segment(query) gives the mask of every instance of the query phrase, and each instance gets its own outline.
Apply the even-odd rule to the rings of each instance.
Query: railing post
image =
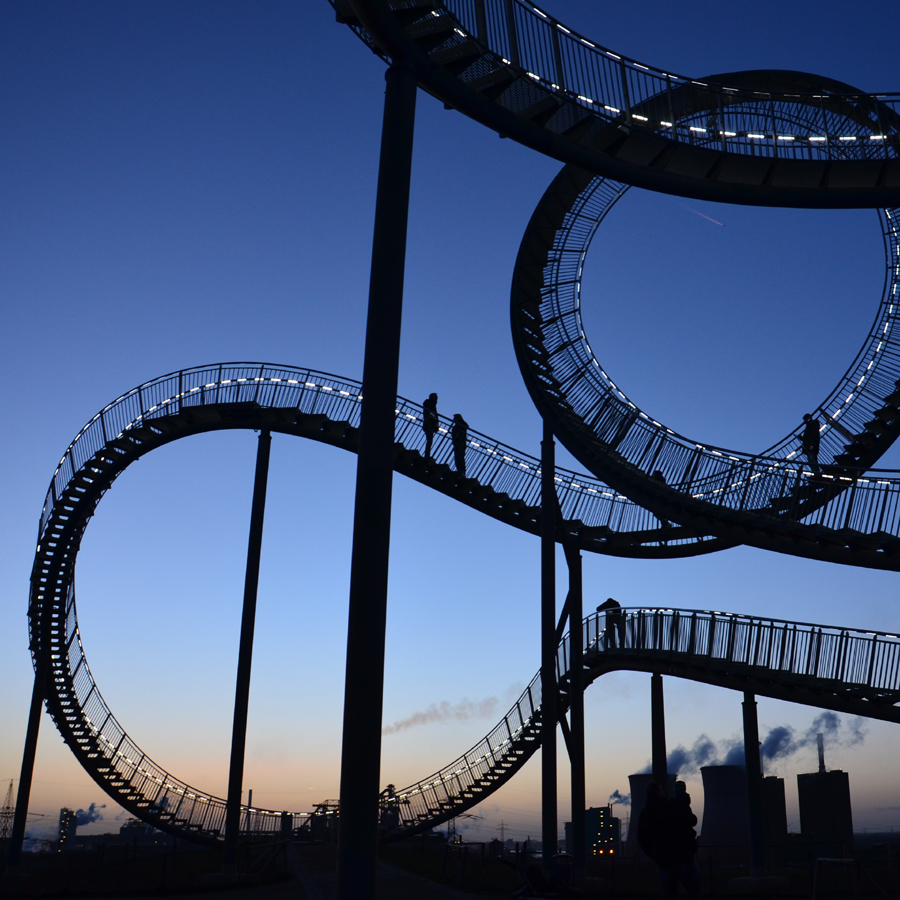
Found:
[[[745,509],[746,500],[750,489],[753,472],[756,463],[756,459],[752,458],[747,472],[744,489],[743,491],[738,509],[741,510]]]
[[[555,22],[550,24],[551,34],[551,40],[556,71],[556,83],[558,87],[564,90],[566,89],[566,84],[561,51],[559,33]]]
[[[505,0],[505,9],[509,43],[510,61],[514,66],[521,67],[515,17],[514,4],[513,0]]]
[[[672,98],[671,79],[670,75],[666,75],[666,90],[670,121],[671,121],[671,132],[673,140],[678,140],[678,137],[676,123]]]
[[[858,479],[854,478],[852,486],[850,490],[849,496],[847,504],[847,509],[844,524],[843,526],[845,529],[850,527],[853,507],[858,484]]]
[[[872,646],[866,682],[867,686],[871,687],[872,685],[873,676],[877,647],[877,635],[873,635],[872,642]]]
[[[475,0],[476,34],[476,39],[486,47],[488,46],[488,37],[487,22],[485,8],[485,0]]]
[[[376,888],[376,863],[387,603],[395,418],[407,228],[417,81],[414,69],[396,62],[387,71],[368,306],[351,561],[340,790],[341,825],[338,852],[338,897],[342,900],[373,900]]]
[[[619,59],[619,66],[621,86],[624,105],[624,111],[630,118],[631,112],[631,106],[629,90],[627,80],[627,69],[623,60]]]

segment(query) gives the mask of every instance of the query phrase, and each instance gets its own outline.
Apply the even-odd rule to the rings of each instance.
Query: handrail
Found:
[[[514,344],[521,371],[536,406],[553,421],[558,436],[584,467],[659,515],[688,525],[691,514],[702,517],[703,527],[725,539],[763,543],[772,549],[787,529],[806,538],[802,544],[781,542],[779,550],[830,559],[839,550],[821,546],[814,529],[826,529],[837,535],[850,531],[849,540],[873,540],[868,556],[843,553],[842,562],[897,568],[887,556],[900,548],[900,486],[896,474],[869,468],[900,434],[900,225],[897,209],[885,209],[881,215],[886,256],[884,289],[874,322],[859,352],[841,380],[814,412],[824,424],[819,458],[822,474],[816,474],[801,453],[799,413],[797,428],[760,455],[726,449],[684,437],[640,409],[610,377],[592,351],[581,317],[581,279],[587,251],[600,224],[628,187],[569,166],[556,177],[538,205],[523,238],[514,274],[511,304]],[[778,536],[737,534],[753,520],[768,523]],[[724,522],[723,513],[744,517]]]
[[[77,475],[112,440],[127,439],[129,432],[165,418],[169,413],[221,403],[253,402],[264,408],[290,409],[304,415],[324,415],[358,428],[362,385],[358,382],[310,369],[250,362],[206,365],[172,372],[135,387],[107,405],[83,426],[66,450],[55,471],[43,505],[39,526],[39,542],[45,533],[54,505],[69,487]],[[607,528],[616,532],[635,532],[658,529],[659,521],[654,515],[594,478],[558,466],[555,477],[563,518],[579,520],[587,528]],[[470,428],[467,451],[467,476],[533,508],[540,505],[540,460]],[[395,440],[407,449],[424,453],[425,441],[421,404],[397,397]],[[442,416],[432,451],[436,463],[449,463],[453,458],[449,419]],[[666,537],[672,544],[683,539],[674,533]]]
[[[53,498],[38,545],[29,614],[33,654],[50,653],[54,693],[47,707],[85,767],[128,808],[160,827],[204,841],[216,841],[222,834],[225,802],[174,777],[139,749],[104,702],[85,657],[77,622],[74,585],[75,556],[86,524],[106,488],[124,467],[151,447],[231,415],[230,427],[256,427],[270,411],[279,413],[271,428],[322,429],[323,440],[336,429],[345,438],[359,415],[359,383],[311,370],[254,363],[206,366],[174,372],[127,392],[96,415],[72,442],[55,473],[47,499]],[[585,660],[604,658],[603,665],[592,663],[595,678],[605,665],[646,666],[662,651],[675,661],[689,653],[706,659],[711,678],[725,677],[715,668],[718,661],[759,667],[764,655],[767,677],[816,679],[816,689],[842,692],[833,702],[871,703],[895,690],[900,679],[896,636],[840,629],[840,653],[835,657],[835,630],[767,620],[767,631],[759,619],[716,613],[695,613],[689,629],[680,629],[671,617],[682,612],[631,610],[623,612],[624,638],[615,660],[609,646],[600,647],[600,623],[596,614],[585,619]],[[513,775],[539,744],[540,680],[537,676],[502,721],[478,744],[449,766],[409,789],[386,796],[382,823],[389,832],[440,821],[481,798]],[[538,461],[473,431],[468,444],[472,467],[487,482],[532,500],[539,476]],[[622,512],[635,507],[610,490],[604,499],[597,482],[561,469],[556,478],[563,504],[589,520],[591,501]],[[245,836],[256,840],[287,832],[308,834],[320,812],[284,814],[278,811],[253,809],[243,811]],[[398,398],[396,435],[399,446],[423,449],[422,409],[416,404]],[[452,453],[445,419],[433,449],[438,465]],[[730,622],[732,639],[725,645],[713,642],[715,620]],[[567,635],[559,646],[558,667],[562,682],[570,664]],[[864,668],[869,696],[844,697],[858,686]],[[840,686],[828,683],[837,664],[841,672]],[[803,660],[815,660],[815,669],[799,669]],[[791,654],[785,654],[786,636],[791,631]],[[879,706],[868,714],[892,715]],[[55,597],[66,597],[57,615]],[[742,652],[755,646],[753,661]],[[742,637],[748,627],[756,639]],[[667,627],[652,627],[655,617]]]
[[[645,608],[621,609],[591,613],[582,622],[586,686],[608,671],[680,661],[685,664],[684,678],[699,678],[689,670],[703,668],[708,683],[715,683],[717,670],[737,672],[746,679],[756,674],[794,686],[808,685],[821,693],[821,705],[828,708],[831,700],[841,709],[854,703],[862,716],[876,714],[891,721],[900,721],[900,709],[892,705],[900,700],[900,635],[713,611]],[[532,698],[540,696],[540,671],[508,712],[488,734],[456,760],[419,782],[382,796],[382,821],[399,835],[428,829],[477,804],[522,766],[540,745],[542,732],[539,726],[540,703],[534,704]],[[557,651],[557,682],[563,687],[559,716],[568,711],[565,689],[571,674],[570,633],[564,634]],[[460,786],[451,798],[446,793],[446,785]],[[766,695],[764,684],[758,690]]]
[[[583,36],[527,0],[331,0],[338,14],[381,58],[414,68],[422,88],[482,124],[553,158],[635,185],[683,196],[745,204],[818,208],[860,208],[899,203],[900,94],[870,93],[822,76],[779,70],[741,72],[690,78],[640,63]]]
[[[818,90],[808,86],[777,89],[767,86],[756,89],[726,75],[702,80],[676,74],[619,54],[575,31],[529,0],[445,0],[434,7],[439,15],[443,6],[459,23],[465,35],[475,37],[491,51],[527,73],[535,81],[556,92],[565,92],[573,101],[610,122],[630,121],[690,143],[712,140],[725,143],[730,151],[756,155],[832,159],[836,148],[843,154],[853,150],[862,158],[897,156],[897,115],[900,111],[900,93],[866,93],[821,77]],[[820,127],[815,135],[796,135],[764,122],[771,111],[770,104],[793,106],[800,100],[821,110]],[[672,115],[669,99],[675,91],[677,108],[704,110],[722,108],[714,126],[694,124]],[[764,108],[757,118],[765,124],[758,128],[735,119],[737,107],[750,104]],[[837,126],[832,111],[852,108],[855,127]],[[884,107],[893,114],[885,122]],[[479,18],[483,18],[486,28],[478,29]],[[789,73],[794,80],[805,77],[797,73]]]

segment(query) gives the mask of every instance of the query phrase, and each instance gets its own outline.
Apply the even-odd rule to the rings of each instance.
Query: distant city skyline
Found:
[[[137,384],[183,366],[242,359],[296,364],[360,378],[385,66],[320,1],[97,3],[34,2],[0,7],[0,66],[8,91],[0,264],[5,320],[4,542],[0,550],[0,777],[17,781],[32,681],[25,611],[38,515],[53,470],[73,436],[99,409]],[[605,220],[586,264],[585,328],[606,369],[645,410],[683,433],[747,451],[765,448],[819,402],[851,362],[875,314],[885,272],[881,237],[874,211],[797,211],[728,207],[631,190]],[[256,436],[244,432],[196,436],[150,455],[116,481],[86,533],[77,575],[79,621],[92,672],[111,709],[142,748],[177,777],[224,797]],[[398,476],[393,518],[382,780],[400,787],[429,775],[477,742],[498,720],[539,667],[539,542]],[[473,428],[537,455],[541,423],[522,383],[510,345],[508,302],[513,261],[528,218],[560,165],[488,131],[419,92],[399,393],[419,402],[436,390],[442,414],[462,413]],[[338,795],[347,593],[355,459],[332,448],[274,435],[264,542],[245,783],[259,806],[300,811]],[[618,8],[567,0],[546,0],[545,7],[568,25],[629,56],[692,76],[765,67],[814,71],[873,91],[897,89],[893,46],[900,6],[880,0],[856,17],[832,0],[816,5],[761,0],[752,13],[694,0],[667,12],[644,0]],[[704,558],[650,562],[585,555],[585,610],[613,595],[624,605],[711,609],[900,633],[897,577],[741,548]],[[649,759],[649,676],[614,672],[586,693],[588,806],[605,805]],[[848,770],[857,829],[900,827],[894,725],[839,716],[826,750],[829,767]],[[709,742],[722,760],[741,735],[740,695],[666,677],[668,749],[695,760]],[[89,830],[115,828],[128,818],[83,771],[44,715],[31,809],[57,821],[60,808],[108,804]],[[760,733],[785,739],[769,773],[786,777],[789,821],[799,830],[795,774],[817,769],[808,735],[821,711],[759,697]],[[480,837],[540,835],[538,758],[457,828]],[[561,740],[559,830],[568,819],[568,765]],[[700,779],[691,768],[687,784],[699,805]],[[560,556],[558,597],[565,597],[565,568]],[[581,470],[560,447],[559,464]],[[881,465],[900,466],[896,448]]]

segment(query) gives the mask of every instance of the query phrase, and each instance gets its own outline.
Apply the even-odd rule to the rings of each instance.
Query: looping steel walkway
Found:
[[[596,476],[660,517],[730,543],[746,543],[769,550],[852,565],[895,570],[900,568],[900,481],[895,473],[869,469],[900,435],[900,222],[895,208],[880,211],[886,256],[884,289],[870,332],[845,374],[814,412],[823,425],[819,460],[823,474],[815,476],[801,452],[800,427],[758,454],[736,451],[684,437],[641,410],[607,374],[592,350],[581,318],[581,275],[589,244],[609,211],[628,187],[568,166],[553,180],[530,220],[517,257],[511,296],[513,338],[520,369],[534,403],[572,454]]]
[[[48,653],[52,670],[48,708],[62,735],[86,770],[125,809],[158,827],[203,842],[222,837],[225,801],[185,784],[158,765],[135,744],[107,706],[91,674],[81,641],[75,602],[74,567],[82,536],[101,498],[126,467],[156,447],[193,434],[224,429],[267,429],[321,441],[349,450],[356,448],[360,384],[310,370],[249,363],[215,365],[173,373],[130,390],[93,417],[68,448],[54,475],[42,512],[29,609],[31,648],[35,660]],[[715,684],[895,721],[900,714],[892,705],[900,698],[900,639],[894,636],[750,619],[735,615],[644,610],[623,614],[621,636],[613,646],[601,640],[597,615],[585,620],[585,667],[588,681],[613,668],[661,671]],[[396,406],[396,470],[502,521],[536,534],[538,526],[539,469],[537,461],[472,430],[469,434],[469,478],[460,478],[450,467],[449,422],[443,419],[431,463],[423,459],[422,407],[401,399]],[[538,745],[540,684],[536,678],[503,721],[478,746],[429,779],[384,798],[384,826],[393,833],[430,827],[477,803],[513,775]],[[679,555],[698,552],[705,541],[686,539],[683,529],[661,527],[656,517],[590,478],[558,469],[557,485],[566,526],[560,538],[594,552],[634,555]],[[310,814],[300,812],[287,821],[278,811],[255,809],[244,812],[244,831],[259,837],[306,826]],[[558,668],[564,692],[570,666],[567,635],[559,647]],[[609,523],[632,526],[633,531],[614,531]]]
[[[821,475],[798,459],[798,433],[792,433],[761,454],[735,453],[684,438],[639,410],[604,372],[583,334],[579,308],[581,264],[595,229],[629,184],[686,196],[737,203],[807,207],[881,207],[900,204],[900,96],[867,94],[820,76],[770,71],[737,73],[694,81],[622,57],[575,33],[526,0],[332,0],[338,15],[384,58],[414,70],[422,87],[483,124],[567,163],[533,215],[516,264],[511,313],[517,357],[534,402],[555,433],[597,478],[556,470],[562,542],[593,552],[645,558],[688,556],[743,543],[797,555],[875,568],[900,569],[900,478],[869,469],[900,432],[900,339],[895,339],[900,271],[896,209],[883,209],[888,278],[875,324],[857,358],[817,411],[824,423]],[[216,842],[223,834],[225,802],[172,777],[135,745],[104,702],[85,659],[76,616],[74,570],[82,535],[101,498],[124,468],[156,447],[191,434],[233,428],[274,430],[357,450],[360,384],[304,369],[239,362],[184,370],[141,385],[104,408],[79,433],[58,465],[43,507],[29,603],[30,646],[35,663],[49,660],[48,710],[82,765],[115,801],[147,822],[197,841]],[[570,661],[568,635],[559,645],[560,716],[569,708],[566,692],[574,667],[583,666],[586,683],[613,669],[663,672],[715,685],[891,721],[900,720],[900,637],[693,610],[625,610],[609,621],[590,615],[584,622],[584,658]],[[422,407],[397,399],[394,469],[504,522],[539,534],[540,463],[475,431],[469,433],[467,478],[452,471],[449,423],[443,420],[432,462],[423,458]],[[510,712],[477,746],[430,778],[382,797],[382,826],[389,836],[426,829],[475,805],[516,773],[540,743],[540,684],[536,677]],[[312,816],[253,809],[242,812],[244,835],[260,837],[316,826]]]
[[[836,208],[900,205],[900,97],[895,93],[867,93],[820,75],[776,71],[734,73],[696,78],[684,77],[625,57],[572,30],[528,0],[331,0],[338,16],[386,60],[413,68],[423,89],[473,119],[544,154],[595,173],[652,190],[703,199],[755,205]]]
[[[195,368],[161,377],[127,392],[95,415],[76,436],[57,467],[44,503],[31,582],[29,610],[30,647],[36,666],[41,656],[49,656],[52,674],[48,708],[62,734],[83,766],[113,798],[132,813],[163,828],[202,840],[215,840],[223,831],[224,801],[182,783],[153,762],[130,738],[106,705],[91,674],[81,641],[76,614],[74,571],[82,536],[102,497],[125,468],[155,448],[192,434],[225,429],[265,429],[301,436],[356,451],[361,384],[311,370],[241,362]],[[442,419],[432,462],[423,459],[422,407],[398,398],[396,417],[396,470],[510,525],[538,533],[539,462],[472,430],[468,437],[469,478],[462,478],[447,464],[452,455],[448,420]],[[657,518],[595,480],[559,468],[556,475],[566,535],[586,550],[630,556],[679,556],[702,552],[703,540],[685,540],[682,529],[660,527]],[[257,809],[248,815],[246,829],[257,834],[271,833],[284,827],[279,813]]]

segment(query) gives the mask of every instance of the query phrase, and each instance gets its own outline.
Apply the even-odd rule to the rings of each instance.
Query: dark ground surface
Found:
[[[336,846],[327,844],[296,844],[278,847],[257,845],[243,852],[239,879],[223,877],[221,849],[169,850],[118,846],[83,852],[26,854],[20,867],[0,877],[0,900],[189,900],[336,900]],[[477,897],[508,898],[524,881],[514,865],[492,859],[479,844],[426,846],[416,842],[405,845],[391,845],[381,848],[377,879],[377,900],[472,900]],[[704,897],[753,899],[777,896],[789,900],[811,897],[816,873],[821,900],[850,898],[896,900],[900,897],[900,847],[881,843],[861,850],[862,864],[854,869],[849,860],[821,860],[822,866],[783,868],[778,888],[759,891],[759,885],[736,884],[736,876],[748,875],[747,870],[717,869],[700,861]],[[584,899],[636,900],[661,896],[658,874],[653,865],[593,860],[582,883]]]
[[[216,874],[221,862],[207,853],[186,853],[163,868],[160,856],[118,861],[108,857],[101,864],[94,855],[70,860],[56,856],[26,860],[20,870],[6,873],[0,882],[0,898],[66,898],[70,900],[131,900],[158,898],[174,900],[335,900],[337,887],[336,868],[336,848],[332,845],[293,845],[269,863],[258,876],[242,876],[238,882]],[[378,900],[472,900],[473,895],[434,882],[390,864],[378,862]]]

